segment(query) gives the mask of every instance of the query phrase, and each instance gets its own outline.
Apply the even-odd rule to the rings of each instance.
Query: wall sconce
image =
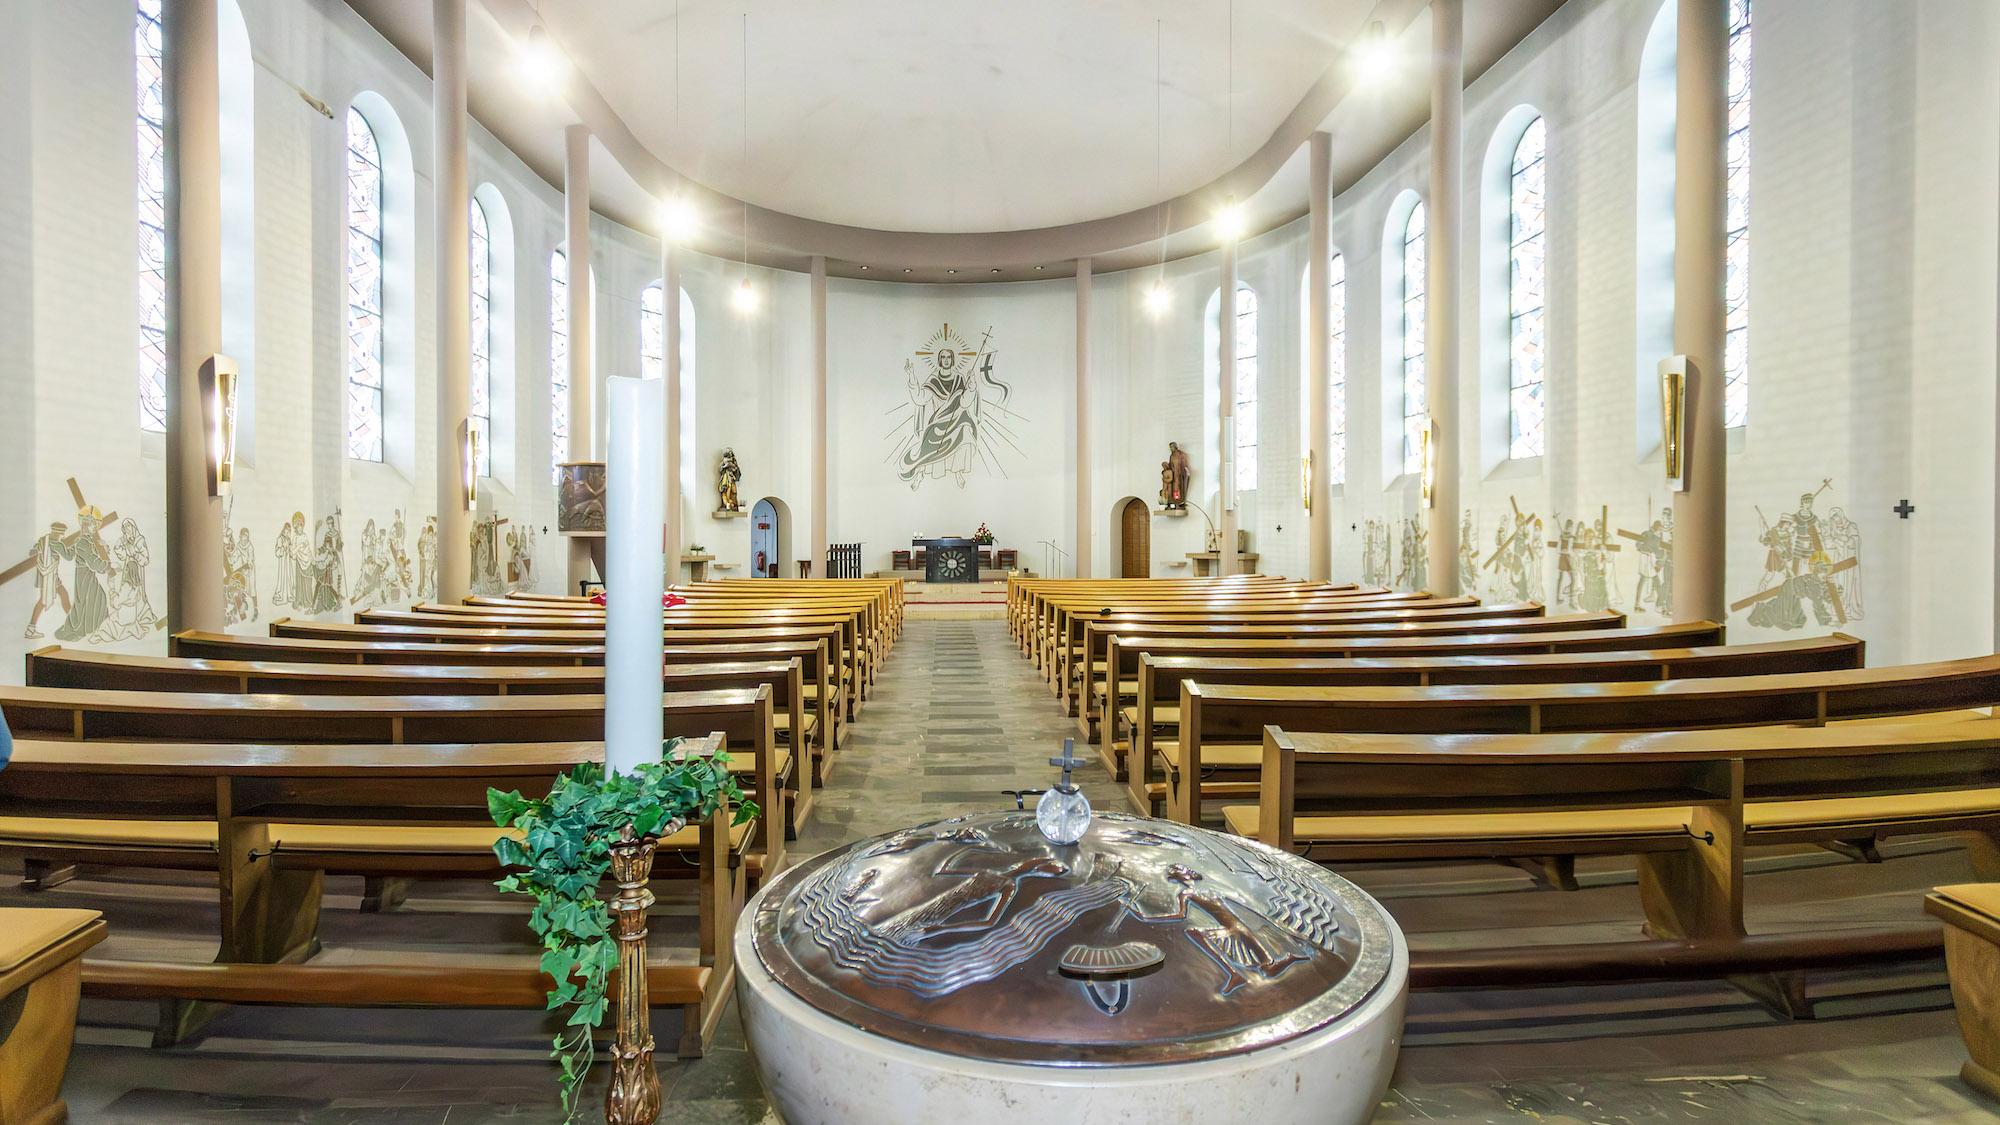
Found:
[[[236,362],[228,356],[216,355],[203,362],[198,375],[206,448],[208,494],[213,498],[229,492],[233,479],[236,451],[238,370]]]
[[[465,509],[470,512],[476,509],[478,497],[478,468],[480,461],[481,435],[479,429],[470,419],[465,419],[460,426],[461,444],[461,477]]]
[[[1436,446],[1439,438],[1437,425],[1433,419],[1427,417],[1424,427],[1421,432],[1420,453],[1420,494],[1422,507],[1429,509],[1434,507],[1436,476]]]
[[[1658,369],[1661,403],[1662,445],[1664,469],[1670,491],[1686,492],[1687,394],[1695,369],[1689,356],[1676,355],[1660,360]]]
[[[1310,515],[1312,504],[1313,458],[1309,451],[1302,459],[1302,470],[1301,485],[1305,512]]]

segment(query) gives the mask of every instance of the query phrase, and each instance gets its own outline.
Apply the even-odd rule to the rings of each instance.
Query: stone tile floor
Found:
[[[1813,977],[1818,1020],[1781,1022],[1722,982],[1417,993],[1412,997],[1405,1050],[1378,1121],[1590,1123],[1972,1122],[1997,1118],[1955,1075],[1962,1059],[1940,963]],[[245,1008],[229,1010],[198,1044],[168,1051],[149,1048],[150,1005],[86,1000],[66,1090],[76,1123],[472,1123],[556,1121],[544,1023],[538,1013]],[[1000,805],[1005,789],[1045,787],[1055,772],[1045,763],[1073,727],[1008,639],[1002,621],[911,620],[795,852],[798,856],[918,821]],[[1384,901],[1419,943],[1629,936],[1637,910],[1629,869],[1606,863],[1583,872],[1584,890],[1567,895],[1530,891],[1524,876],[1492,867],[1371,868],[1349,873]],[[1890,863],[1862,867],[1815,855],[1760,857],[1752,891],[1766,925],[1845,924],[1907,916],[1917,887],[1967,877],[1961,853],[1932,843],[1901,848]],[[348,934],[410,947],[505,948],[519,939],[519,910],[471,884],[425,884],[401,912],[378,917],[353,914],[358,880],[332,880],[328,904],[329,947]],[[42,898],[106,908],[121,928],[113,955],[201,957],[213,896],[196,881],[170,877],[144,881],[82,879]],[[705,1059],[662,1062],[668,1121],[681,1125],[774,1122],[732,1012]],[[1119,807],[1119,790],[1092,766],[1082,778],[1099,807]],[[0,876],[0,901],[19,898],[12,876]],[[668,1040],[678,1016],[662,1012],[658,1033]],[[669,909],[656,931],[686,923]],[[584,1096],[601,1105],[601,1084]]]

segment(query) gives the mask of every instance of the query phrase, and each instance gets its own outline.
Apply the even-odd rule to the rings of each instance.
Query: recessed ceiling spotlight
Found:
[[[683,196],[676,195],[660,202],[658,213],[658,219],[663,238],[674,244],[684,244],[690,241],[698,231],[700,226],[699,214],[691,201]]]
[[[954,268],[948,268],[946,273],[955,275],[958,271]]]
[[[991,273],[998,274],[1002,272],[1002,268],[995,267],[990,270]]]
[[[1037,271],[1043,271],[1046,267],[1042,265],[1037,265],[1033,268]]]
[[[908,267],[904,267],[902,271],[903,273],[908,274],[912,272],[912,268]]]
[[[1372,21],[1361,38],[1350,49],[1351,64],[1354,69],[1354,80],[1359,85],[1372,85],[1387,80],[1397,68],[1397,53],[1395,45],[1388,37],[1382,20]]]
[[[526,40],[519,50],[519,65],[531,85],[545,92],[553,92],[559,85],[567,61],[546,32],[545,28],[538,22],[531,27]]]
[[[864,264],[857,267],[862,271],[867,271],[871,268],[868,265]]]

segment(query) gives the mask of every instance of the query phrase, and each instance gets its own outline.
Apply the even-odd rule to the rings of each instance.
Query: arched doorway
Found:
[[[1127,497],[1114,507],[1112,540],[1117,546],[1117,563],[1119,576],[1125,578],[1145,578],[1151,576],[1150,532],[1151,513],[1146,501],[1137,497]]]
[[[749,567],[752,577],[771,578],[782,576],[790,545],[790,513],[783,501],[773,497],[765,497],[758,500],[751,509]]]

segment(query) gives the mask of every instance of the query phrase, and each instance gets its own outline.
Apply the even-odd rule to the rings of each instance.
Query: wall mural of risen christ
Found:
[[[927,479],[953,478],[962,489],[976,466],[995,476],[1006,478],[1002,462],[1006,452],[1023,453],[1010,426],[1021,417],[1007,406],[1012,388],[995,375],[991,328],[987,329],[976,348],[945,323],[904,364],[906,401],[888,411],[895,422],[889,433],[892,444],[887,459],[896,464],[899,478],[916,489]]]

